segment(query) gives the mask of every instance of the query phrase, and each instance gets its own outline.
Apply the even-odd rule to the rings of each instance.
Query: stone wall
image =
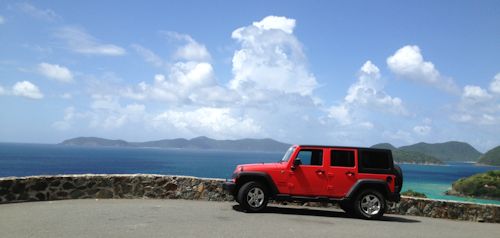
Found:
[[[95,175],[72,175],[20,177],[0,178],[0,203],[73,199],[100,198],[125,198],[180,199],[219,201],[229,201],[233,199],[231,195],[224,192],[222,186],[224,180],[220,179],[204,179],[192,177],[182,176],[142,175]]]
[[[182,199],[195,200],[222,201],[233,201],[233,196],[223,191],[222,186],[224,179],[207,179],[183,176],[146,175],[139,174],[137,175],[67,175],[0,178],[0,204],[4,203],[69,199],[106,198]],[[403,197],[400,203],[390,205],[388,213],[406,215],[410,215],[473,221],[500,223],[500,206],[444,201],[419,198]]]
[[[475,203],[457,202],[441,200],[436,200],[423,198],[403,197],[398,204],[389,204],[388,213],[394,214],[407,215],[421,216],[437,218],[441,218],[471,221],[496,223],[500,223],[500,206],[496,205],[477,204]]]

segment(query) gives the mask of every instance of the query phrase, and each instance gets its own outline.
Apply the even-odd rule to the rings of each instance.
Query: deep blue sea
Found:
[[[123,174],[143,173],[173,175],[185,175],[212,178],[229,178],[236,165],[239,164],[265,162],[274,162],[281,159],[282,153],[214,151],[200,150],[186,150],[147,148],[86,147],[36,144],[0,143],[0,177],[15,176],[98,173]],[[486,166],[478,166],[468,163],[455,163],[442,166],[402,164],[405,181],[403,191],[410,189],[425,193],[429,198],[499,204],[500,201],[466,198],[444,195],[444,192],[450,188],[452,182],[460,178],[487,171],[500,169],[500,167]]]

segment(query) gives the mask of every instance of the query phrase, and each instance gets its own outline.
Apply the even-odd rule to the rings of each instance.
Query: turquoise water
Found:
[[[409,189],[420,192],[425,193],[427,197],[437,199],[472,202],[478,203],[499,204],[500,206],[500,201],[452,196],[446,195],[445,191],[450,190],[453,182],[462,177],[467,177],[474,174],[494,170],[500,169],[499,167],[491,166],[478,166],[472,163],[452,163],[445,165],[416,165],[404,164],[400,166],[403,168],[405,181],[404,184],[403,191],[409,190]]]
[[[26,144],[0,143],[0,177],[15,176],[68,174],[103,173],[123,174],[140,173],[179,175],[186,175],[213,178],[228,178],[237,164],[265,162],[274,162],[281,159],[282,153],[245,152],[237,151],[213,151],[162,149],[150,148],[117,148],[95,147],[82,147],[36,144]],[[500,204],[500,201],[464,198],[444,195],[444,192],[450,188],[453,181],[473,174],[500,169],[499,167],[487,166],[478,166],[466,163],[456,163],[443,166],[438,166],[402,164],[405,181],[403,191],[410,189],[425,193],[429,198],[484,203]]]

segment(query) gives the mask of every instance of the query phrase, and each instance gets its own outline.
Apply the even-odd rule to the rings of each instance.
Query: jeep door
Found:
[[[344,197],[357,180],[357,164],[358,152],[356,149],[344,148],[332,148],[327,151],[328,162],[327,177],[327,187],[328,193],[330,197],[337,197],[341,198]]]
[[[288,186],[290,195],[311,196],[327,196],[326,186],[325,161],[324,154],[325,156],[325,150],[321,148],[309,148],[300,148],[291,164],[296,160],[300,158],[301,164],[293,168],[293,166],[289,169]]]

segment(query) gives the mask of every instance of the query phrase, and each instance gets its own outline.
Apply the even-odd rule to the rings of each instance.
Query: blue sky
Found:
[[[268,137],[291,143],[313,143],[368,146],[380,142],[389,142],[398,146],[418,142],[465,141],[484,151],[500,144],[500,14],[500,3],[496,1],[301,1],[253,1],[246,3],[230,1],[162,1],[124,3],[120,1],[39,1],[33,2],[1,1],[0,9],[0,142],[21,142],[54,143],[74,136],[96,136],[137,141],[184,137],[188,138],[203,135],[219,139],[258,138]]]

